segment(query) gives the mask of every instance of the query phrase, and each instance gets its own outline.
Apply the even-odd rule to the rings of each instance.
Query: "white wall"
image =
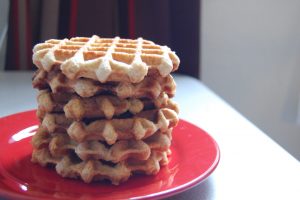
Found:
[[[293,155],[300,160],[300,38],[300,0],[203,0],[201,10],[201,65],[202,69],[201,77],[204,82],[271,137],[279,143]]]

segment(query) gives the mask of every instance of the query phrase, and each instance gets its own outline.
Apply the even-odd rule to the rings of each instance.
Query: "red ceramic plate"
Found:
[[[179,193],[192,187],[199,183],[209,176],[217,166],[219,159],[219,150],[218,146],[212,137],[196,126],[180,119],[179,125],[173,130],[172,153],[169,164],[161,169],[159,173],[155,176],[143,176],[143,175],[131,177],[128,181],[118,186],[114,186],[107,183],[99,183],[85,184],[78,180],[66,179],[62,178],[56,174],[55,170],[39,166],[30,162],[32,148],[30,143],[31,137],[35,132],[38,122],[35,116],[35,111],[29,111],[5,117],[0,119],[0,196],[16,199],[119,199],[164,198]]]

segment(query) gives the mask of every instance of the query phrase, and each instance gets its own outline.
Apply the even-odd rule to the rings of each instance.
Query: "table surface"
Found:
[[[221,157],[219,165],[212,175],[203,182],[189,190],[170,198],[171,199],[210,199],[208,200],[220,199],[300,199],[300,162],[298,161],[249,121],[199,81],[193,78],[182,75],[176,75],[175,78],[177,85],[177,93],[175,99],[180,105],[180,117],[197,125],[206,131],[216,140],[219,145],[221,153]],[[0,117],[18,112],[36,108],[36,90],[32,90],[31,81],[32,72],[0,72]]]

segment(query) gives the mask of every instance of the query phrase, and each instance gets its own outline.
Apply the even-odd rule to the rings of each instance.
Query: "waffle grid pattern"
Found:
[[[44,43],[36,45],[33,50],[33,61],[35,65],[49,72],[53,69],[53,67],[59,66],[63,73],[71,80],[82,77],[89,78],[100,81],[102,83],[109,81],[125,81],[135,83],[142,81],[147,74],[149,69],[155,69],[164,77],[168,75],[171,71],[175,71],[179,65],[179,60],[175,53],[171,51],[168,47],[156,45],[152,42],[139,38],[137,40],[121,39],[118,36],[112,39],[100,38],[97,36],[93,36],[90,38],[76,38],[60,40],[49,40]]]

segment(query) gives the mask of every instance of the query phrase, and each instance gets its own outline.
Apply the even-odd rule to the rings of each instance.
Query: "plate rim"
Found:
[[[203,182],[206,181],[209,176],[214,172],[218,165],[219,164],[221,155],[219,146],[215,139],[206,131],[197,125],[191,122],[181,118],[179,118],[179,121],[181,121],[185,123],[196,127],[202,131],[202,133],[206,135],[210,140],[213,144],[213,145],[216,149],[216,153],[214,161],[206,171],[188,182],[166,190],[154,193],[136,197],[132,197],[129,199],[160,199],[170,197],[188,190],[193,188]],[[6,190],[2,188],[0,188],[0,193],[2,197],[5,197],[21,199],[26,199],[35,200],[40,198],[43,199],[52,199],[54,198],[46,197],[40,197],[24,195],[22,194]],[[13,116],[23,114],[34,112],[36,112],[36,109],[30,109],[32,110],[28,110],[15,113],[0,117],[0,121]],[[0,169],[3,169],[2,165],[0,165]],[[2,176],[0,173],[0,177]]]

